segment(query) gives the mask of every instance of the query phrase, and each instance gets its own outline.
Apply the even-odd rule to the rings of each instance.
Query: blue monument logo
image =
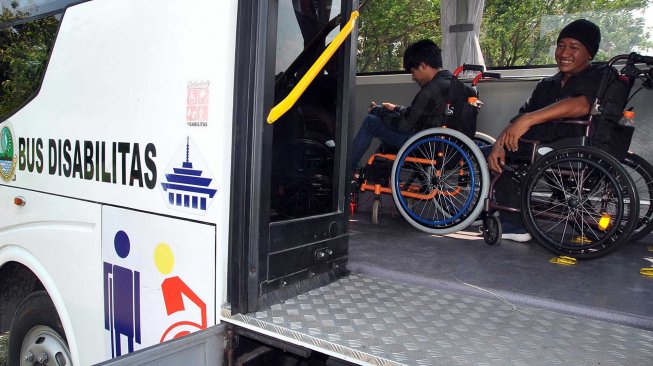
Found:
[[[0,175],[5,182],[8,182],[13,180],[15,176],[16,160],[17,162],[16,156],[14,153],[14,149],[13,134],[9,127],[5,126],[0,131]]]
[[[211,188],[211,184],[213,180],[208,173],[193,165],[190,154],[191,148],[191,139],[187,138],[185,150],[185,159],[181,155],[180,164],[173,163],[170,171],[166,171],[165,180],[161,184],[168,206],[173,209],[199,214],[204,214],[212,201],[217,189]]]

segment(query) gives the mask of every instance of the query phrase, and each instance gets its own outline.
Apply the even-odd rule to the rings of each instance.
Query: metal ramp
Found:
[[[240,314],[232,315],[226,307],[221,310],[226,321],[270,334],[275,334],[287,341],[332,355],[345,355],[346,359],[360,364],[381,365],[636,365],[653,365],[653,332],[636,328],[512,304],[499,297],[495,300],[453,293],[352,274],[331,284],[291,299],[268,310],[244,315]]]

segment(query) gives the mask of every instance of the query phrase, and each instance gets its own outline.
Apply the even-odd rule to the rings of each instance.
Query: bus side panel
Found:
[[[143,365],[170,366],[188,365],[197,366],[222,366],[225,355],[225,349],[229,343],[226,337],[226,322],[222,324],[197,332],[185,337],[168,341],[164,343],[151,346],[134,353],[128,355],[103,362],[94,366],[139,366]]]
[[[72,214],[85,201],[99,213],[101,204],[138,210],[167,216],[128,214],[105,210],[103,220],[114,220],[105,231],[103,258],[100,244],[102,235],[99,231],[84,250],[75,247],[81,240],[72,240],[61,250],[31,251],[32,241],[39,242],[42,238],[30,232],[5,231],[0,245],[15,244],[31,255],[34,262],[54,262],[67,264],[57,269],[66,275],[44,270],[54,288],[70,288],[54,299],[58,309],[76,308],[67,312],[91,315],[71,315],[66,330],[83,334],[70,346],[74,354],[80,353],[76,364],[89,365],[112,355],[102,342],[110,339],[112,321],[105,327],[104,293],[114,268],[127,277],[139,272],[142,288],[139,343],[134,319],[134,349],[157,343],[163,338],[181,335],[185,330],[174,327],[164,334],[174,323],[186,321],[191,329],[204,320],[193,315],[192,320],[175,320],[182,312],[172,310],[199,308],[197,298],[205,304],[206,324],[215,323],[216,297],[221,304],[226,298],[225,278],[226,274],[231,163],[236,14],[237,1],[194,0],[173,2],[150,0],[93,0],[72,6],[65,12],[38,96],[0,125],[2,136],[11,137],[12,159],[3,159],[0,191],[7,196],[3,204],[11,205],[13,187],[50,196],[59,203],[44,207],[35,217],[44,222],[54,222]],[[163,276],[156,267],[153,251],[158,243],[169,244],[175,263],[168,277],[179,277],[166,283],[184,296],[161,306]],[[133,253],[120,257],[114,247],[115,234],[121,230],[127,234],[132,250],[146,251],[142,258]],[[194,259],[187,259],[185,249],[178,248],[178,234],[189,233],[183,248],[199,248]],[[11,225],[15,212],[3,214],[3,224]],[[185,268],[187,261],[195,261],[190,271]],[[98,218],[90,221],[100,230]],[[201,283],[197,286],[197,273],[201,273]],[[124,216],[134,220],[124,225]],[[152,310],[157,300],[159,314]],[[49,237],[44,228],[38,235]],[[186,284],[191,291],[179,291]],[[119,290],[121,296],[129,291]]]
[[[105,206],[103,210],[102,251],[102,279],[95,285],[102,288],[104,321],[90,326],[100,329],[104,326],[105,358],[111,358],[203,329],[216,324],[215,307],[215,293],[221,293],[226,280],[219,276],[216,284],[216,267],[215,226],[162,216]]]
[[[9,262],[16,262],[25,266],[35,274],[48,292],[58,312],[68,339],[75,364],[89,364],[93,361],[98,361],[97,356],[103,354],[102,341],[102,328],[90,325],[102,323],[102,313],[97,310],[102,308],[102,291],[98,283],[101,279],[100,222],[101,210],[99,205],[16,188],[2,187],[0,193],[0,267]],[[20,206],[13,203],[16,196],[24,199],[24,205]],[[5,282],[15,279],[5,278]],[[19,302],[23,299],[11,299]]]
[[[16,159],[15,180],[6,184],[98,202],[209,222],[226,221],[228,216],[230,174],[236,15],[236,1],[197,0],[168,2],[153,0],[93,0],[69,7],[64,15],[39,93],[30,103],[8,119],[7,125],[13,127]],[[198,177],[181,179],[177,169],[189,169]]]

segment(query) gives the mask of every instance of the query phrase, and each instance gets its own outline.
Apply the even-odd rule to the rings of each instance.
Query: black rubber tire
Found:
[[[588,147],[571,147],[550,152],[539,159],[530,169],[524,180],[521,194],[522,198],[521,211],[526,228],[536,241],[548,250],[558,255],[566,255],[581,259],[597,258],[608,254],[628,241],[636,226],[639,210],[638,195],[631,177],[622,165],[613,157],[599,149]],[[604,204],[608,205],[612,223],[606,228],[596,227],[598,218],[605,207],[597,207]],[[594,192],[594,188],[603,190]]]
[[[502,233],[502,226],[500,221],[498,217],[494,215],[486,215],[483,219],[483,237],[487,245],[495,245],[501,241]]]
[[[374,225],[378,225],[379,223],[380,202],[380,199],[374,199],[372,203],[371,212],[371,216],[372,222]]]
[[[633,179],[636,188],[638,192],[640,203],[639,218],[638,223],[630,239],[632,241],[636,241],[648,235],[653,229],[653,166],[646,160],[640,156],[629,151],[627,155],[622,163],[627,169]]]
[[[8,365],[15,366],[38,364],[26,361],[23,356],[24,347],[33,351],[35,358],[45,352],[50,360],[49,364],[56,364],[56,360],[64,360],[66,365],[72,365],[70,352],[61,321],[51,300],[46,291],[38,291],[27,296],[19,306],[14,316],[11,326],[8,343]],[[29,342],[34,337],[38,338],[37,342]]]

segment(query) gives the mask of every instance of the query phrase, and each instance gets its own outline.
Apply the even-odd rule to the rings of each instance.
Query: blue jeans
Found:
[[[353,141],[352,152],[351,169],[353,170],[358,167],[358,163],[370,146],[372,142],[373,138],[377,138],[388,147],[398,149],[414,134],[411,132],[400,132],[390,127],[385,126],[382,120],[378,117],[374,115],[368,114],[364,120]]]

